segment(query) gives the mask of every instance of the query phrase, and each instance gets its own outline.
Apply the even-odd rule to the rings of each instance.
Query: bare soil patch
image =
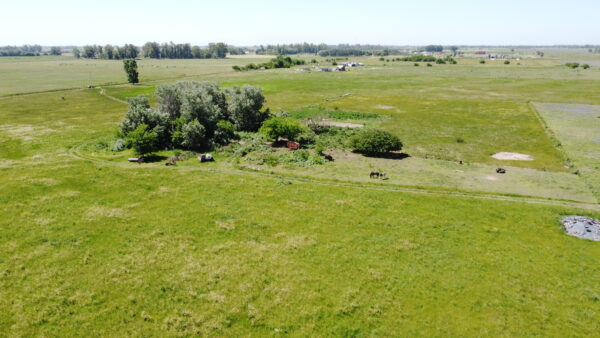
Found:
[[[382,109],[389,110],[387,109],[392,109],[396,108],[394,106],[382,105],[378,105],[374,107],[378,109]]]
[[[331,126],[349,128],[361,128],[365,126],[362,124],[353,123],[341,122],[328,121],[324,121],[320,123],[322,124],[321,125],[327,126]]]
[[[491,156],[494,158],[500,160],[506,160],[525,161],[531,161],[535,159],[531,156],[526,154],[515,153],[509,152],[500,152],[493,155]]]

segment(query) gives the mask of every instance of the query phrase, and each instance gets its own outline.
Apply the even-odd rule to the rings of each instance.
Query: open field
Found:
[[[583,177],[588,183],[593,191],[600,200],[600,106],[584,105],[554,104],[543,104],[539,103],[534,105],[538,110],[550,129],[558,139],[571,160]]]
[[[594,336],[600,329],[599,243],[565,236],[558,218],[564,215],[583,215],[599,218],[598,108],[571,104],[600,105],[600,69],[572,70],[561,65],[583,53],[549,50],[547,59],[523,59],[520,65],[478,64],[477,60],[459,60],[459,64],[413,67],[412,63],[382,62],[375,58],[361,58],[368,66],[345,73],[300,72],[295,69],[233,73],[231,66],[255,62],[249,57],[220,60],[141,60],[141,85],[125,85],[121,62],[47,57],[0,59],[0,270],[0,336],[111,335],[146,336],[416,336]],[[112,140],[127,107],[123,100],[139,94],[152,95],[157,84],[174,82],[179,79],[211,80],[226,87],[248,83],[262,87],[272,112],[286,110],[301,118],[328,111],[335,121],[376,125],[401,136],[408,159],[366,157],[339,149],[326,149],[337,160],[326,164],[305,166],[240,164],[227,152],[215,152],[216,163],[200,164],[194,158],[170,168],[161,163],[134,164],[125,162],[131,151],[115,153],[95,148],[98,143]],[[499,161],[490,156],[503,151],[529,154],[534,161]],[[388,172],[389,180],[371,180],[367,174],[374,169]],[[90,72],[98,88],[86,90]],[[494,173],[499,166],[509,169],[504,176]]]

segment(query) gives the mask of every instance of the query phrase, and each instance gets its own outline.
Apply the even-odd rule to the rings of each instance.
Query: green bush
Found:
[[[581,68],[585,69],[589,69],[590,67],[590,65],[588,64],[583,64],[582,63]]]
[[[509,65],[511,63],[509,62],[511,61],[508,60],[504,61],[505,66],[506,65]]]
[[[235,127],[230,121],[222,120],[217,123],[217,128],[214,134],[213,140],[216,144],[221,145],[225,145],[227,144],[236,137],[235,132]]]
[[[269,115],[268,110],[262,110],[265,99],[261,89],[258,87],[247,85],[242,86],[244,87],[233,87],[227,90],[228,97],[227,106],[230,118],[238,131],[249,131],[253,132],[257,131],[263,121],[267,119]]]
[[[281,116],[277,116],[265,121],[259,131],[261,134],[265,135],[268,139],[275,140],[282,138],[289,140],[297,140],[298,136],[307,131],[309,129],[302,124],[297,119],[286,117]]]
[[[484,64],[487,62],[484,60],[480,60],[479,62],[480,64]]]
[[[119,137],[126,138],[130,132],[134,131],[139,126],[143,124],[146,125],[149,130],[152,130],[157,133],[159,141],[163,147],[169,140],[168,133],[168,124],[169,126],[168,116],[150,108],[148,99],[144,96],[139,96],[137,97],[129,98],[128,101],[129,107],[124,119],[121,123],[119,133]]]
[[[581,65],[578,63],[572,62],[574,63],[566,63],[565,65],[570,68],[575,69],[579,67]]]
[[[144,124],[140,124],[136,129],[128,133],[126,142],[129,147],[131,147],[136,155],[144,156],[160,149],[160,146],[158,134],[154,131],[148,128],[148,125]]]
[[[403,145],[400,139],[396,136],[386,131],[377,129],[363,129],[356,135],[350,139],[350,146],[354,151],[369,154],[375,154],[401,150]]]
[[[196,120],[194,120],[185,124],[182,129],[181,141],[181,145],[185,148],[191,150],[200,150],[204,149],[207,145],[206,130],[203,125]]]

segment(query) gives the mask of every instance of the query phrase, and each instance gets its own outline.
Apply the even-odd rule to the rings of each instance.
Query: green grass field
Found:
[[[364,57],[367,66],[347,73],[298,72],[294,69],[235,73],[230,66],[248,64],[253,59],[141,61],[141,85],[123,85],[122,63],[61,58],[0,58],[0,104],[0,336],[187,336],[199,334],[205,336],[595,336],[600,329],[599,243],[565,236],[559,217],[576,214],[600,218],[597,172],[597,119],[558,109],[544,110],[530,102],[599,105],[600,72],[594,67],[584,73],[560,65],[580,55],[548,51],[549,60],[523,59],[521,65],[479,64],[474,60],[459,60],[459,64],[416,68],[410,63],[388,63]],[[346,151],[330,149],[337,161],[319,166],[238,166],[228,154],[216,154],[217,162],[202,165],[191,159],[173,168],[160,163],[134,164],[124,161],[130,152],[114,154],[95,150],[98,142],[112,140],[127,107],[123,99],[140,94],[152,95],[155,85],[179,79],[210,80],[229,86],[249,83],[263,87],[270,111],[284,110],[309,117],[313,110],[331,112],[330,119],[378,125],[400,136],[410,157],[402,160],[363,157]],[[489,156],[501,150],[530,154],[534,161],[497,161]],[[389,181],[369,180],[368,171],[386,169]],[[85,89],[90,71],[100,89]],[[505,176],[494,173],[497,166],[509,168]]]

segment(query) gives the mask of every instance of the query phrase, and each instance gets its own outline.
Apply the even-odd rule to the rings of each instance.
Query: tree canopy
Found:
[[[268,116],[268,111],[263,111],[264,97],[260,88],[246,85],[240,88],[235,87],[226,90],[221,89],[216,83],[191,81],[183,81],[172,84],[158,85],[155,95],[157,102],[155,109],[150,107],[148,99],[143,96],[129,99],[129,108],[121,125],[120,134],[125,138],[141,125],[146,125],[148,130],[155,132],[157,136],[159,149],[172,148],[182,148],[192,150],[199,150],[208,149],[216,145],[222,145],[226,144],[235,137],[235,130],[242,131],[255,131]]]

